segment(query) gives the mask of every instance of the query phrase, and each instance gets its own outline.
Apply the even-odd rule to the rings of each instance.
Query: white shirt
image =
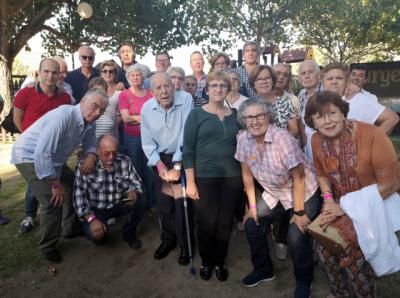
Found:
[[[356,120],[368,123],[373,125],[376,121],[385,108],[386,107],[380,104],[371,97],[364,94],[360,92],[355,95],[354,97],[349,100],[344,99],[349,103],[349,112],[347,118]]]

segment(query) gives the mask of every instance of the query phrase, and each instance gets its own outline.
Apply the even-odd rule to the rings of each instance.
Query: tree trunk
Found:
[[[3,98],[5,102],[5,105],[4,110],[7,113],[12,104],[11,100],[13,95],[12,93],[11,95],[11,71],[12,59],[7,59],[9,58],[0,55],[0,79],[1,77],[0,84],[0,93]]]

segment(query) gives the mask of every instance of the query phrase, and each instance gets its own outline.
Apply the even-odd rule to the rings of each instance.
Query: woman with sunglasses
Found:
[[[208,75],[205,89],[209,96],[209,102],[201,107],[195,108],[191,111],[185,124],[183,147],[183,162],[187,179],[187,194],[194,202],[196,211],[197,234],[199,251],[202,261],[200,276],[203,280],[210,280],[214,266],[219,281],[225,281],[228,277],[228,272],[225,266],[225,259],[227,255],[235,209],[241,197],[243,188],[241,179],[240,164],[233,158],[236,146],[236,136],[239,130],[239,124],[237,123],[235,110],[224,107],[224,102],[231,87],[231,82],[226,73],[218,71]]]
[[[264,281],[271,281],[275,279],[275,274],[269,251],[267,237],[269,228],[274,218],[282,214],[286,210],[290,210],[290,223],[288,231],[288,244],[293,263],[296,280],[296,288],[294,298],[309,297],[313,278],[313,254],[311,238],[307,232],[307,226],[319,213],[321,201],[316,175],[311,165],[300,148],[296,139],[285,130],[278,128],[270,122],[273,111],[271,104],[265,102],[264,98],[256,97],[246,101],[239,107],[238,118],[246,127],[247,131],[239,135],[235,157],[241,164],[243,181],[248,200],[248,209],[244,218],[246,235],[251,249],[251,259],[254,267],[252,272],[242,279],[242,283],[248,287],[255,286]],[[256,197],[256,188],[254,179],[258,182],[261,195]]]
[[[110,60],[106,60],[100,64],[101,79],[105,81],[107,87],[104,91],[108,93],[109,99],[109,103],[105,111],[101,117],[96,121],[96,135],[97,139],[101,136],[105,134],[110,134],[117,138],[118,138],[118,102],[120,91],[116,90],[117,77],[118,73],[118,65],[114,61]],[[95,83],[96,78],[91,80],[91,84]],[[95,85],[94,89],[95,88],[102,88]],[[101,82],[98,84],[101,85]]]

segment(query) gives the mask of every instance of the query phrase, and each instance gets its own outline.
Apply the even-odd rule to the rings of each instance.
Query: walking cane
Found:
[[[188,206],[186,190],[186,179],[184,170],[182,168],[181,173],[181,184],[183,193],[183,197],[184,211],[185,216],[186,230],[188,246],[189,253],[190,263],[189,273],[193,275],[197,274],[196,273],[193,263],[193,259],[191,241],[189,226],[188,210]]]

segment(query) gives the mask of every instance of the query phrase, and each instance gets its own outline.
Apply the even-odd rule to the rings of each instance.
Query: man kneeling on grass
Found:
[[[118,142],[113,136],[105,134],[98,139],[98,159],[93,173],[88,175],[82,175],[78,167],[76,174],[74,188],[74,198],[73,202],[78,216],[82,219],[85,235],[96,244],[103,244],[107,233],[107,223],[109,219],[124,215],[128,215],[128,219],[122,230],[124,239],[132,249],[139,249],[141,246],[141,242],[136,236],[136,228],[144,215],[145,207],[142,197],[141,181],[129,158],[124,155],[118,154]]]

